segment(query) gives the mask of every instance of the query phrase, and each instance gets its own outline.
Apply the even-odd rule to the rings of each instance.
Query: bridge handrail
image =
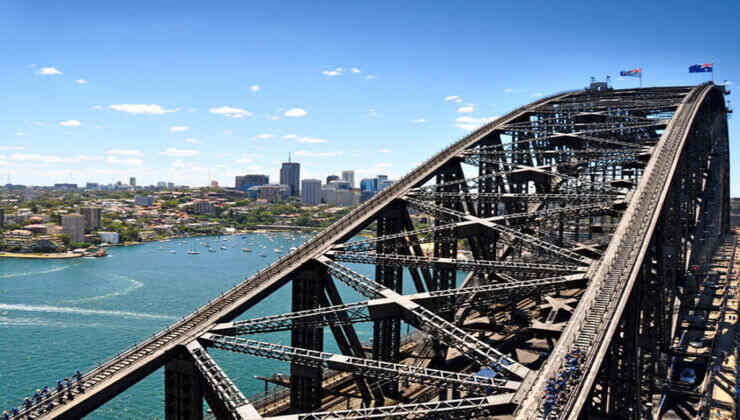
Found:
[[[83,383],[91,379],[101,371],[105,371],[117,363],[119,359],[136,353],[175,330],[185,325],[206,310],[219,304],[224,297],[249,292],[280,271],[282,266],[289,262],[297,262],[316,249],[327,245],[327,239],[340,232],[354,222],[355,218],[375,210],[376,205],[392,197],[415,184],[421,182],[418,178],[458,153],[462,149],[469,146],[473,141],[491,132],[497,127],[525,111],[562,96],[576,92],[578,90],[565,90],[543,98],[514,110],[481,127],[440,151],[408,173],[397,182],[377,193],[367,201],[344,216],[314,236],[295,250],[288,253],[235,286],[225,291],[164,329],[154,334],[149,338],[135,344],[100,363],[96,363],[96,367],[85,373],[81,380]],[[20,416],[28,414],[35,409],[35,405],[30,409],[22,408],[19,412]],[[56,395],[58,391],[53,391],[49,397]]]
[[[608,273],[617,273],[617,282],[607,308],[599,321],[597,335],[592,338],[592,343],[599,342],[606,331],[611,319],[608,315],[614,311],[618,305],[625,286],[634,268],[634,264],[628,264],[626,259],[636,259],[644,238],[626,232],[628,228],[633,232],[643,233],[655,212],[661,210],[656,207],[663,188],[668,188],[664,179],[667,175],[678,151],[678,146],[690,120],[679,108],[675,116],[675,123],[680,125],[680,129],[666,130],[665,140],[656,146],[656,152],[645,171],[643,179],[622,218],[603,260],[589,271],[589,277],[592,281],[558,342],[558,350],[553,351],[549,360],[560,361],[559,365],[550,365],[552,372],[543,370],[540,375],[546,379],[565,366],[565,356],[573,347],[578,334],[585,325],[587,316],[593,307],[597,296],[602,290]],[[690,118],[700,104],[695,98],[710,85],[706,84],[700,86],[687,95],[684,101],[689,107],[687,114]],[[567,403],[560,410],[561,416],[570,413],[570,409],[581,393],[575,390],[570,393]],[[531,404],[518,414],[517,418],[533,418],[540,404]],[[601,346],[591,346],[586,354],[585,368],[591,366]],[[525,398],[529,399],[540,393],[540,387],[531,386]],[[578,391],[584,386],[582,377],[577,386]],[[651,203],[656,203],[655,208],[648,208]],[[609,253],[610,249],[617,251]],[[665,176],[659,177],[662,172]]]

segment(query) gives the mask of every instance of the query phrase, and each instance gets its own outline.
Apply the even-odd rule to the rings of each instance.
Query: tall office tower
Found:
[[[102,209],[98,207],[84,207],[81,209],[85,224],[86,229],[92,230],[100,228],[102,225]]]
[[[84,229],[85,223],[83,217],[79,214],[68,214],[62,216],[62,222],[63,232],[69,235],[72,242],[84,242]]]
[[[315,205],[320,203],[321,199],[321,180],[317,179],[304,179],[301,183],[301,200],[303,204]]]
[[[378,189],[380,189],[380,185],[379,184],[383,181],[387,181],[388,178],[387,175],[378,175],[377,178],[378,185]]]
[[[330,184],[333,181],[339,180],[340,179],[339,176],[335,175],[328,175],[326,179],[326,184]]]
[[[355,184],[354,183],[354,171],[352,170],[344,170],[346,171],[342,171],[342,180],[346,181],[350,183],[350,188],[354,188]]]
[[[251,187],[256,186],[265,185],[269,184],[269,175],[253,174],[249,174],[242,176],[235,176],[235,189],[243,191],[247,191]]]
[[[300,164],[296,162],[291,162],[289,156],[289,161],[283,163],[280,172],[280,185],[287,185],[289,189],[289,196],[299,196],[300,168]]]
[[[134,189],[136,186],[136,178],[134,177],[130,177],[129,180],[129,186],[133,187]]]

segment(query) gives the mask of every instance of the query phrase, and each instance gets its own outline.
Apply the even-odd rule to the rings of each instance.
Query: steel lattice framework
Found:
[[[464,418],[506,415],[522,418],[652,418],[652,401],[660,397],[666,378],[676,317],[685,299],[686,268],[708,253],[729,227],[729,154],[725,104],[722,89],[709,83],[697,86],[572,91],[550,96],[518,109],[486,125],[447,148],[295,250],[160,333],[85,374],[70,400],[53,393],[47,400],[21,411],[21,417],[81,418],[161,366],[165,367],[165,403],[167,419],[201,418],[204,397],[218,418],[244,419],[281,414],[295,419],[382,418]],[[289,405],[280,413],[250,403],[207,352],[208,348],[285,361],[291,365]],[[356,389],[354,408],[328,410],[322,405],[328,370],[344,372]],[[292,289],[292,304],[283,314],[233,321],[255,304],[287,283]],[[290,330],[290,346],[249,339],[249,335]],[[401,323],[417,328],[412,351],[401,351]],[[369,348],[359,341],[354,325],[372,322],[374,340]],[[368,300],[344,303],[334,281],[347,285]],[[329,327],[341,354],[325,353],[323,328]],[[371,239],[353,237],[368,227],[377,233]],[[356,271],[359,264],[374,266],[372,277]],[[408,275],[416,290],[404,294],[403,277]]]

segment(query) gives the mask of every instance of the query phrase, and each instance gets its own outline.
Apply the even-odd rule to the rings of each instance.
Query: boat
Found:
[[[267,257],[267,254],[265,253],[260,254],[261,257]]]
[[[170,253],[175,254],[176,254],[176,250],[171,250]]]
[[[249,248],[242,248],[240,249],[244,252],[251,252],[251,249]]]
[[[297,250],[297,247],[291,247],[290,250],[291,252]]]
[[[221,246],[220,249],[225,250],[228,248],[225,246]]]
[[[200,252],[193,250],[191,250],[186,253],[190,255],[195,255],[200,254]]]
[[[218,252],[214,249],[213,249],[209,248],[209,252]]]

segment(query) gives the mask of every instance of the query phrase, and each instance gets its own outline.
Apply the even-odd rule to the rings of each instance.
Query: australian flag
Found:
[[[641,73],[642,69],[640,68],[635,68],[637,69],[633,69],[624,71],[620,71],[620,76],[628,76],[637,77],[641,76]]]
[[[707,63],[703,64],[699,64],[691,65],[689,68],[689,73],[714,72],[713,71],[713,63]]]

